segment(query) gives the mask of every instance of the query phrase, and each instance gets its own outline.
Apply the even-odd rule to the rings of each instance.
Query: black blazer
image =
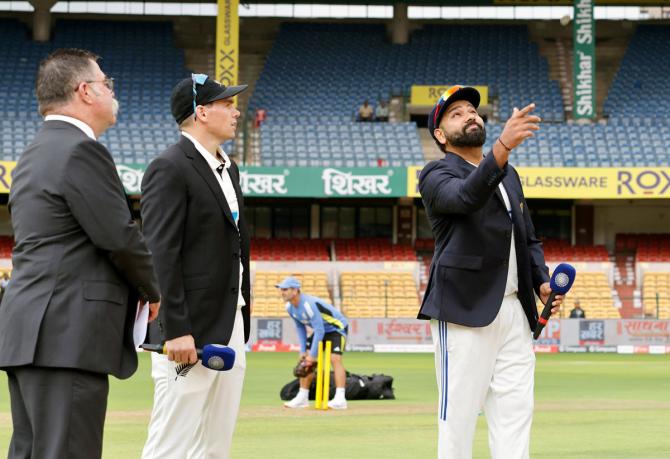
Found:
[[[62,121],[47,121],[21,157],[14,172],[9,199],[9,205],[16,244],[13,254],[13,274],[0,307],[0,367],[28,365],[79,369],[127,378],[137,369],[137,357],[132,338],[132,328],[138,299],[155,302],[160,298],[150,254],[137,225],[132,218],[123,188],[111,156],[104,146],[88,137],[77,127]]]
[[[244,202],[239,183],[239,171],[234,161],[229,170],[239,205],[239,232],[220,186],[211,168],[189,139],[181,136],[179,141],[153,160],[145,172],[142,183],[141,210],[144,234],[153,255],[162,295],[162,303],[157,326],[151,327],[150,340],[156,343],[189,334],[193,335],[197,347],[213,343],[228,344],[232,333],[237,306],[239,287],[239,262],[241,256],[243,268],[242,294],[246,304],[242,309],[246,342],[249,336],[250,320],[250,307],[249,236],[244,211]]]
[[[550,280],[541,243],[536,237],[517,172],[508,163],[501,171],[492,153],[487,155],[476,168],[456,154],[448,153],[443,159],[428,163],[420,174],[419,187],[435,240],[435,250],[430,269],[430,277],[418,318],[423,319],[433,318],[465,326],[480,327],[490,324],[497,315],[503,298],[506,284],[512,231],[514,231],[518,276],[518,297],[524,309],[530,328],[534,329],[538,317],[533,291],[539,292],[539,285]],[[508,213],[498,186],[502,180],[512,208],[512,218]]]

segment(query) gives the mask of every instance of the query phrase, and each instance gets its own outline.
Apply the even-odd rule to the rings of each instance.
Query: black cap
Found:
[[[430,113],[428,119],[428,129],[432,137],[436,140],[434,132],[439,125],[441,119],[448,106],[459,100],[465,100],[471,103],[476,109],[480,103],[480,94],[475,88],[456,85],[446,90],[442,95]]]
[[[242,92],[247,89],[248,85],[230,86],[227,87],[210,78],[205,75],[194,75],[190,78],[186,78],[177,83],[173,89],[171,97],[171,112],[177,124],[181,124],[187,117],[193,115],[194,111],[193,99],[194,99],[193,89],[194,83],[196,87],[196,105],[205,105],[215,101],[232,97]],[[198,83],[204,79],[203,84]]]

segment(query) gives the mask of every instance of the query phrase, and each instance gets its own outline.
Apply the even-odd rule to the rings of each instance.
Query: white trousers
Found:
[[[166,356],[152,353],[152,377],[155,385],[154,404],[148,431],[148,437],[142,453],[142,459],[229,459],[233,434],[239,409],[246,366],[243,319],[241,312],[238,308],[229,346],[235,350],[236,356],[234,366],[231,370],[221,372],[208,369],[199,362],[188,371],[185,376],[177,376],[174,362],[168,361]]]
[[[523,459],[529,457],[530,433],[534,403],[533,399],[535,358],[528,322],[518,298],[515,294],[504,297],[499,313],[492,323],[485,327],[468,327],[435,320],[430,321],[435,350],[435,361],[439,396],[438,405],[438,459],[470,459],[478,414],[483,408],[488,423],[490,452],[493,459]]]

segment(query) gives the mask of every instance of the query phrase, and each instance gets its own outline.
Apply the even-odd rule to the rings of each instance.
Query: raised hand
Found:
[[[535,108],[535,104],[531,103],[520,110],[515,107],[512,115],[507,122],[498,140],[506,150],[510,151],[521,144],[526,139],[534,136],[534,132],[540,129],[539,125],[541,118],[531,114]]]

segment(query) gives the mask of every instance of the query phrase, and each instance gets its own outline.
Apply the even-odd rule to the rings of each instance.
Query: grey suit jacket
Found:
[[[0,306],[0,368],[27,365],[78,369],[114,375],[121,378],[129,377],[137,369],[137,357],[132,341],[132,328],[137,300],[156,302],[159,298],[159,290],[150,255],[137,225],[133,220],[111,156],[104,146],[88,137],[76,127],[63,121],[47,121],[23,154],[15,169],[9,199],[9,205],[16,244],[13,253],[13,275]]]

